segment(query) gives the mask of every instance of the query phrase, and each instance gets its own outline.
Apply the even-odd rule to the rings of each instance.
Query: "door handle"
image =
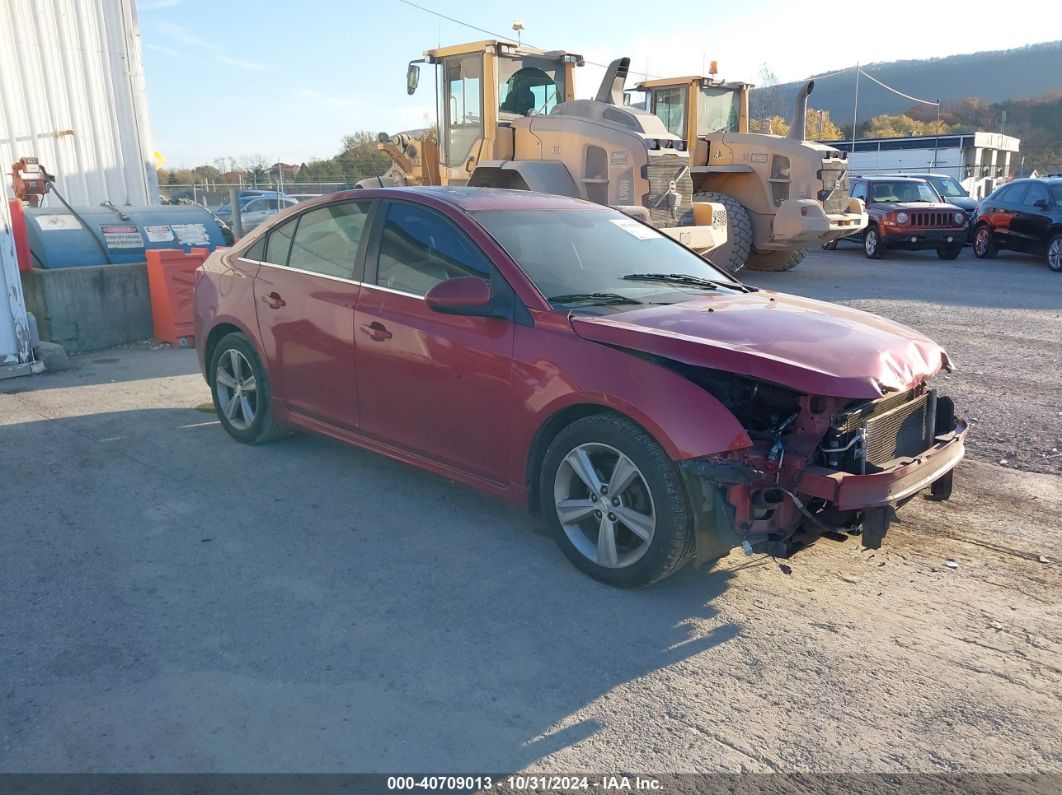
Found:
[[[262,299],[271,309],[278,309],[286,305],[286,301],[276,292],[274,291],[262,297]]]
[[[381,323],[375,321],[369,324],[365,324],[361,326],[362,331],[370,336],[373,341],[383,341],[393,338],[392,333]]]

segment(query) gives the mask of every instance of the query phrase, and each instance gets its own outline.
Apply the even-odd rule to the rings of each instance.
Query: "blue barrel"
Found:
[[[146,250],[205,248],[211,250],[225,243],[221,229],[211,213],[195,204],[151,207],[118,207],[124,218],[108,207],[74,207],[76,215],[64,207],[30,208],[25,209],[28,237],[34,268],[60,268],[117,263],[140,263],[146,261]]]

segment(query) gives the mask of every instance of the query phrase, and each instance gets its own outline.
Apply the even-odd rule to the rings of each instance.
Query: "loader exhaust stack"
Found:
[[[810,81],[798,93],[796,98],[793,118],[788,136],[791,139],[802,141],[806,139],[806,121],[807,99],[814,89],[814,81]]]
[[[596,102],[618,105],[623,105],[623,90],[630,64],[630,58],[625,57],[612,61],[607,68],[600,87],[595,98]]]

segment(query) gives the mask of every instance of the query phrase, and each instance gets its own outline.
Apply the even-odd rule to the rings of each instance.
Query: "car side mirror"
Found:
[[[488,316],[492,314],[492,296],[489,280],[474,276],[452,278],[437,284],[424,296],[427,306],[434,311],[445,314],[475,316]]]
[[[1033,206],[1039,209],[1048,209],[1048,200],[1040,198],[1036,200],[1033,204]]]
[[[420,69],[418,65],[414,63],[409,63],[407,70],[407,94],[412,95],[414,94],[419,84],[419,79]]]

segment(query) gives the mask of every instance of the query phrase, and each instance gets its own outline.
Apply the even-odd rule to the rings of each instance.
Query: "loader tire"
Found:
[[[807,251],[803,249],[799,250],[768,252],[759,253],[755,252],[750,253],[746,265],[749,270],[765,272],[781,272],[793,269],[806,257]]]
[[[716,192],[702,192],[693,194],[693,202],[715,202],[723,205],[727,213],[727,242],[709,253],[706,259],[731,274],[735,274],[746,264],[752,244],[753,236],[753,228],[749,213],[737,200],[725,194]]]

